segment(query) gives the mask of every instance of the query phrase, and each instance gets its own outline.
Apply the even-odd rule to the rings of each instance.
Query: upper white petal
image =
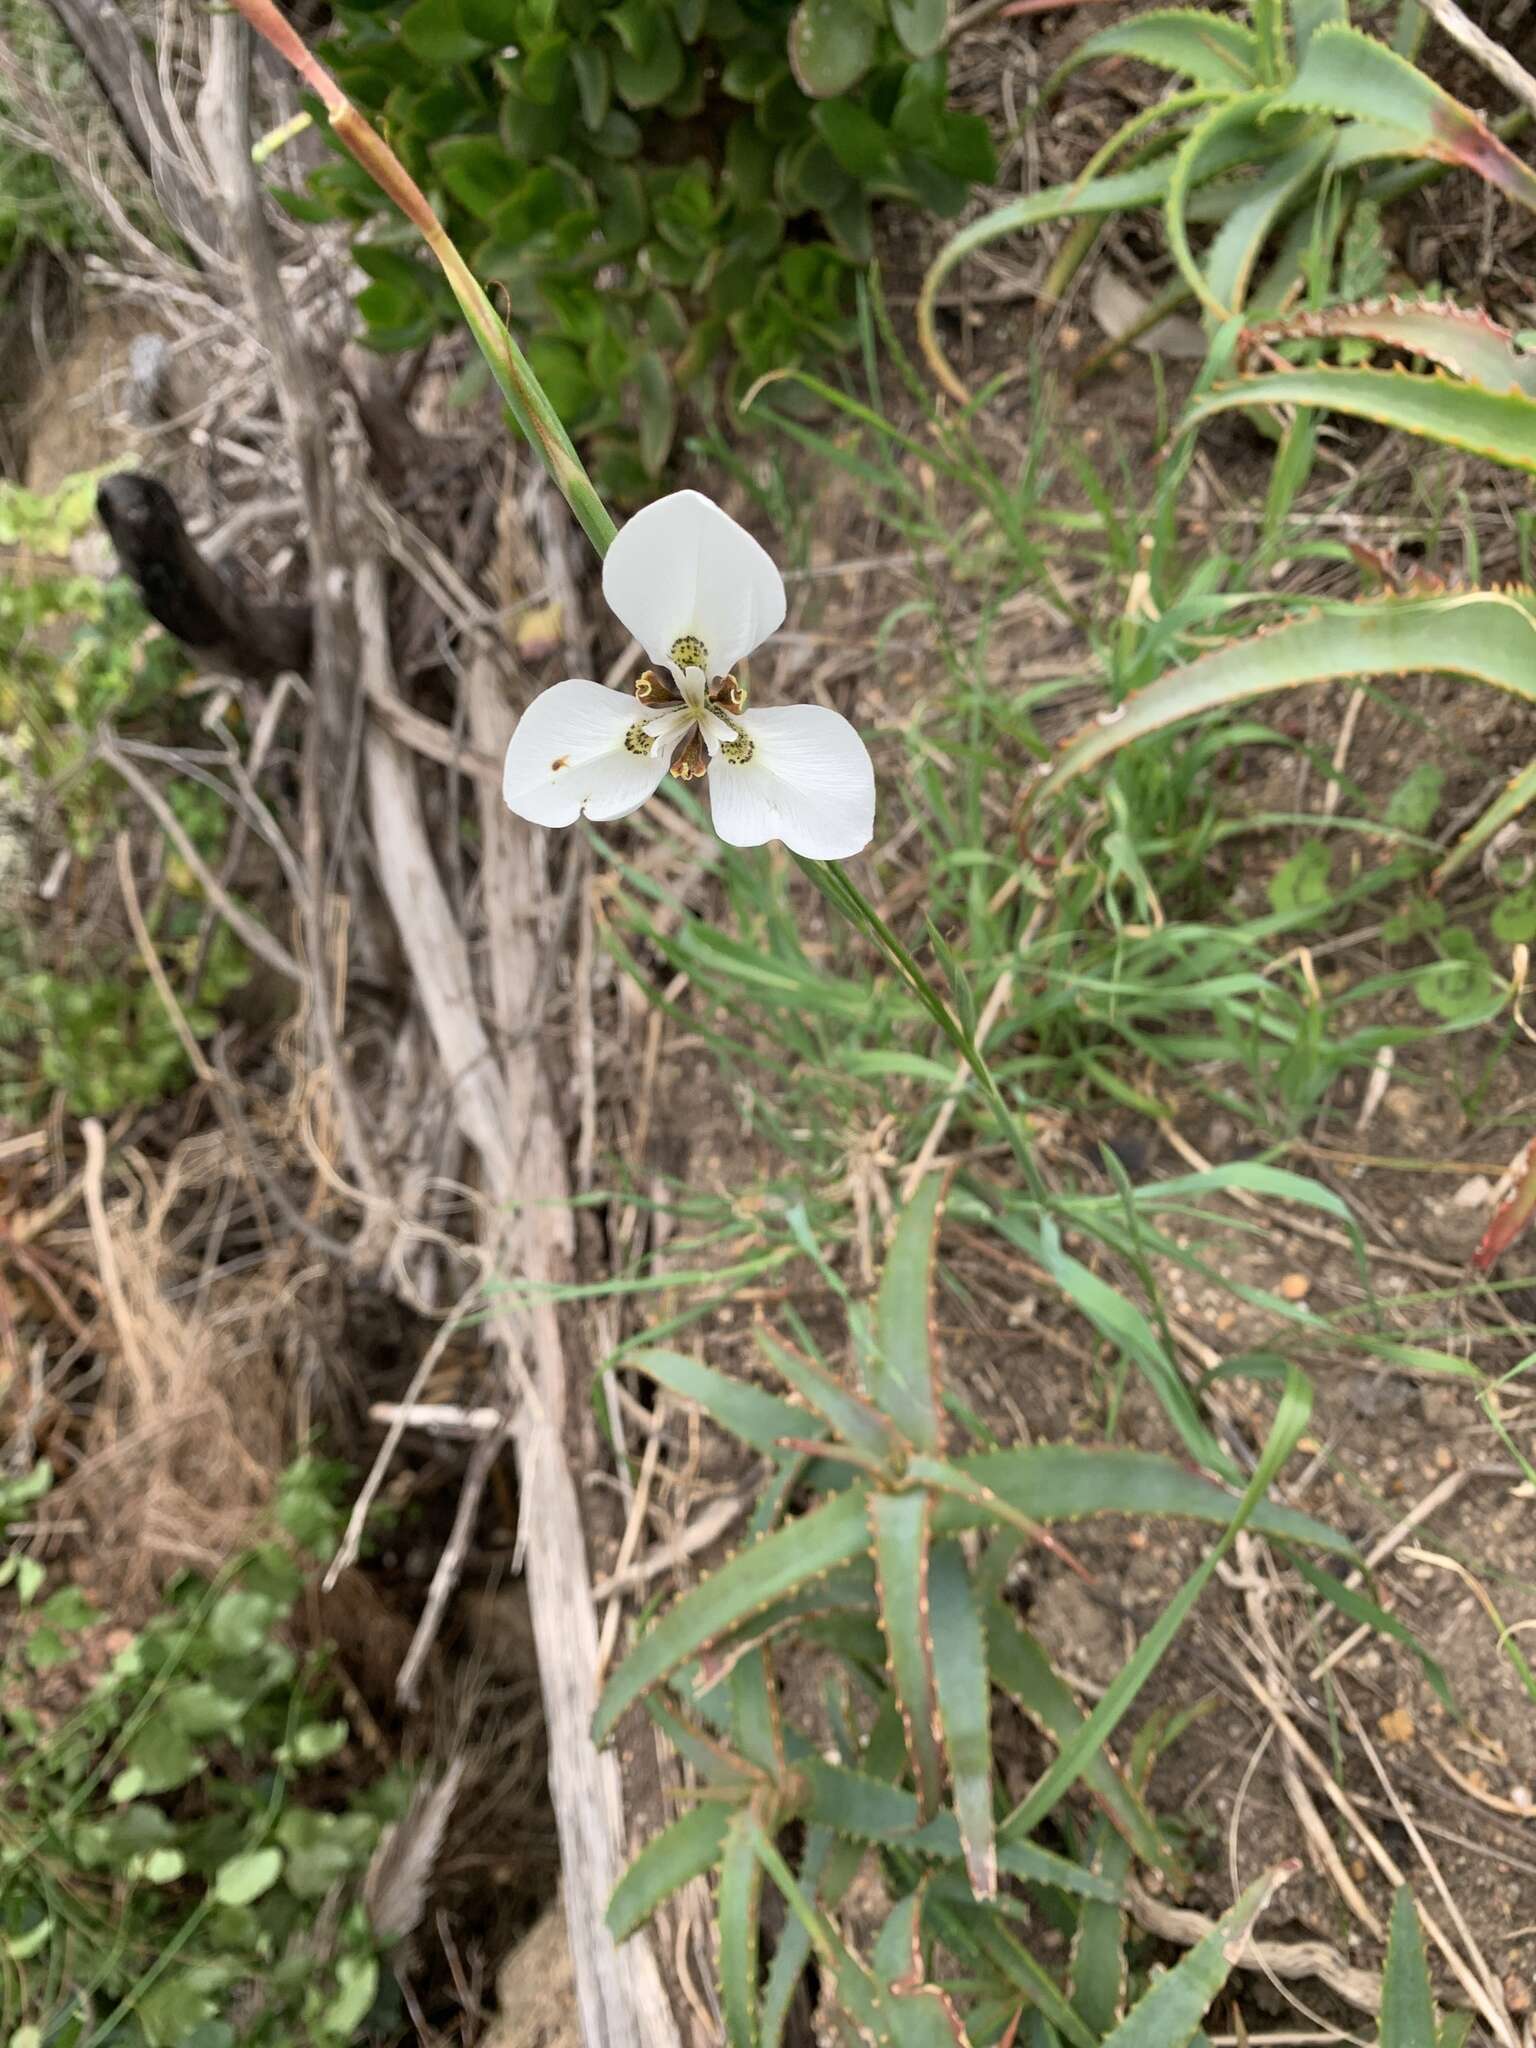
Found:
[[[637,755],[626,747],[625,737],[636,724],[650,724],[637,700],[585,679],[557,683],[537,697],[520,719],[508,747],[503,778],[503,797],[511,811],[535,824],[566,826],[583,814],[594,820],[616,819],[639,807],[666,775],[678,734],[660,736],[652,752]]]
[[[873,837],[876,786],[869,753],[853,726],[838,714],[821,706],[801,705],[747,712],[736,721],[754,744],[751,760],[736,765],[722,751],[712,758],[708,778],[714,826],[721,839],[736,846],[751,846],[779,838],[793,851],[810,858],[843,859],[860,851]]]
[[[762,545],[709,499],[694,491],[683,491],[656,501],[634,516],[619,532],[604,560],[603,589],[609,606],[655,664],[670,662],[672,646],[682,636],[697,636],[707,649],[707,674],[711,680],[723,677],[782,625],[786,610],[785,585]]]

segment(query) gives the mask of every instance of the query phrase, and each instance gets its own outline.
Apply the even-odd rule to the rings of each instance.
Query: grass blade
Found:
[[[715,1865],[731,1819],[731,1809],[721,1801],[707,1800],[689,1809],[648,1841],[615,1886],[606,1911],[606,1923],[615,1941],[622,1942],[647,1920],[668,1896]]]
[[[608,1682],[594,1717],[593,1739],[600,1744],[611,1735],[620,1717],[641,1695],[719,1637],[779,1599],[798,1592],[864,1552],[868,1539],[865,1498],[861,1488],[852,1488],[730,1557],[703,1583],[674,1604],[641,1639]]]
[[[1307,1424],[1312,1405],[1312,1387],[1303,1374],[1290,1369],[1271,1430],[1251,1480],[1222,1535],[1161,1614],[1076,1734],[1064,1745],[1038,1782],[1003,1824],[1002,1837],[1009,1841],[1032,1832],[1080,1777],[1090,1757],[1106,1743],[1155,1668],[1238,1533],[1251,1522],[1267,1488],[1290,1455]]]
[[[929,1579],[931,1502],[926,1490],[899,1494],[875,1494],[868,1501],[882,1627],[886,1642],[892,1687],[900,1714],[922,1821],[931,1818],[941,1805],[943,1780],[931,1632]]]
[[[922,1450],[936,1449],[939,1439],[937,1375],[932,1346],[932,1291],[937,1238],[944,1191],[944,1177],[933,1173],[920,1186],[899,1217],[885,1264],[877,1299],[877,1350],[865,1369],[869,1396],[909,1442]]]
[[[991,1898],[997,1888],[997,1855],[993,1806],[990,1685],[985,1635],[977,1599],[960,1545],[949,1541],[935,1546],[930,1565],[932,1579],[929,1624],[940,1720],[968,1877],[977,1898]]]
[[[811,1935],[798,1919],[789,1914],[777,1941],[765,1980],[759,2008],[759,2020],[762,2048],[780,2048],[794,1998],[812,1951]],[[797,1880],[813,1901],[834,1840],[830,1830],[813,1826],[808,1832]]]

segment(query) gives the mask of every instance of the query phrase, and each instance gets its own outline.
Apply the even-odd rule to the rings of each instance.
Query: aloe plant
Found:
[[[919,334],[934,375],[962,403],[969,395],[939,343],[936,294],[960,261],[991,242],[1062,219],[1079,223],[1048,273],[1047,293],[1062,292],[1091,247],[1098,220],[1121,211],[1159,209],[1178,277],[1146,314],[1149,325],[1177,304],[1193,298],[1213,327],[1232,317],[1278,313],[1300,288],[1313,297],[1360,296],[1380,258],[1373,223],[1381,203],[1451,166],[1474,171],[1515,204],[1536,211],[1536,174],[1509,147],[1503,135],[1425,76],[1403,53],[1353,27],[1347,0],[1253,0],[1250,24],[1194,5],[1155,9],[1089,36],[1045,89],[1048,99],[1079,66],[1111,57],[1136,57],[1188,83],[1126,122],[1073,181],[998,207],[951,238],[928,271],[918,305]]]
[[[778,2040],[795,1979],[814,1953],[851,2023],[892,2043],[965,2039],[959,2004],[1017,2012],[1031,2005],[1076,2048],[1110,2033],[1115,2002],[1101,2003],[1091,2027],[1064,1986],[1020,1944],[1011,1926],[1017,1885],[1046,1891],[1104,1945],[1132,1855],[1179,1882],[1179,1855],[1106,1745],[1240,1527],[1333,1552],[1348,1548],[1327,1526],[1265,1500],[1266,1487],[1304,1426],[1309,1397],[1295,1376],[1251,1484],[1241,1498],[1165,1456],[1067,1445],[978,1450],[959,1447],[932,1334],[932,1301],[943,1183],[930,1176],[899,1217],[872,1311],[852,1303],[849,1374],[763,1328],[759,1348],[786,1395],[736,1381],[694,1358],[652,1347],[625,1359],[770,1461],[750,1541],[646,1627],[604,1692],[594,1732],[606,1740],[630,1708],[643,1705],[695,1769],[699,1796],[646,1846],[614,1894],[609,1923],[622,1938],[688,1879],[715,1874],[723,2014],[732,2048]],[[1065,1558],[1054,1527],[1087,1516],[1128,1513],[1174,1514],[1216,1525],[1223,1533],[1091,1715],[1086,1718],[1000,1590],[1020,1547],[1047,1546]],[[1012,1812],[1001,1805],[990,1735],[996,1700],[1010,1700],[1058,1745],[1054,1762]],[[899,1907],[868,1964],[850,1955],[828,1917],[867,1854],[878,1853]],[[782,1647],[826,1653],[836,1749],[789,1713],[775,1671]],[[1108,1848],[1095,1868],[1037,1837],[1076,1784],[1101,1811]],[[928,1980],[920,1958],[938,1937],[988,1989],[963,1998]],[[765,1873],[789,1904],[790,1924],[765,1973],[759,1928]],[[1180,1967],[1192,2033],[1226,1969],[1207,1984],[1215,1950]],[[797,1875],[783,1845],[792,1826],[804,1844]]]

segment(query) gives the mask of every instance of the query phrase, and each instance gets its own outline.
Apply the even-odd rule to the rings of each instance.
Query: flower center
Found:
[[[672,644],[670,651],[670,660],[683,670],[696,669],[707,673],[708,653],[704,642],[695,635],[685,634],[677,638]]]
[[[701,682],[684,683],[681,690],[673,679],[648,668],[635,680],[634,695],[648,715],[626,729],[623,744],[627,752],[638,757],[650,756],[660,744],[676,746],[669,773],[681,780],[701,779],[708,773],[712,747],[731,765],[742,766],[755,756],[756,744],[737,722],[747,702],[747,690],[733,674],[705,688]],[[674,641],[670,657],[684,672],[700,670],[708,657],[702,642],[690,635]]]

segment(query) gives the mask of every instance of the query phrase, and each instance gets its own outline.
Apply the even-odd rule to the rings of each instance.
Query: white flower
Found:
[[[534,823],[551,826],[621,817],[645,802],[669,771],[684,780],[708,775],[714,828],[728,844],[751,847],[776,838],[804,857],[844,859],[870,843],[876,793],[870,756],[852,724],[828,708],[802,704],[747,712],[745,692],[732,669],[781,626],[787,608],[782,578],[761,545],[708,498],[686,490],[659,500],[632,518],[615,538],[604,561],[603,588],[608,604],[654,664],[637,679],[632,697],[587,680],[568,680],[546,690],[523,715],[508,747],[502,792],[511,811]]]

